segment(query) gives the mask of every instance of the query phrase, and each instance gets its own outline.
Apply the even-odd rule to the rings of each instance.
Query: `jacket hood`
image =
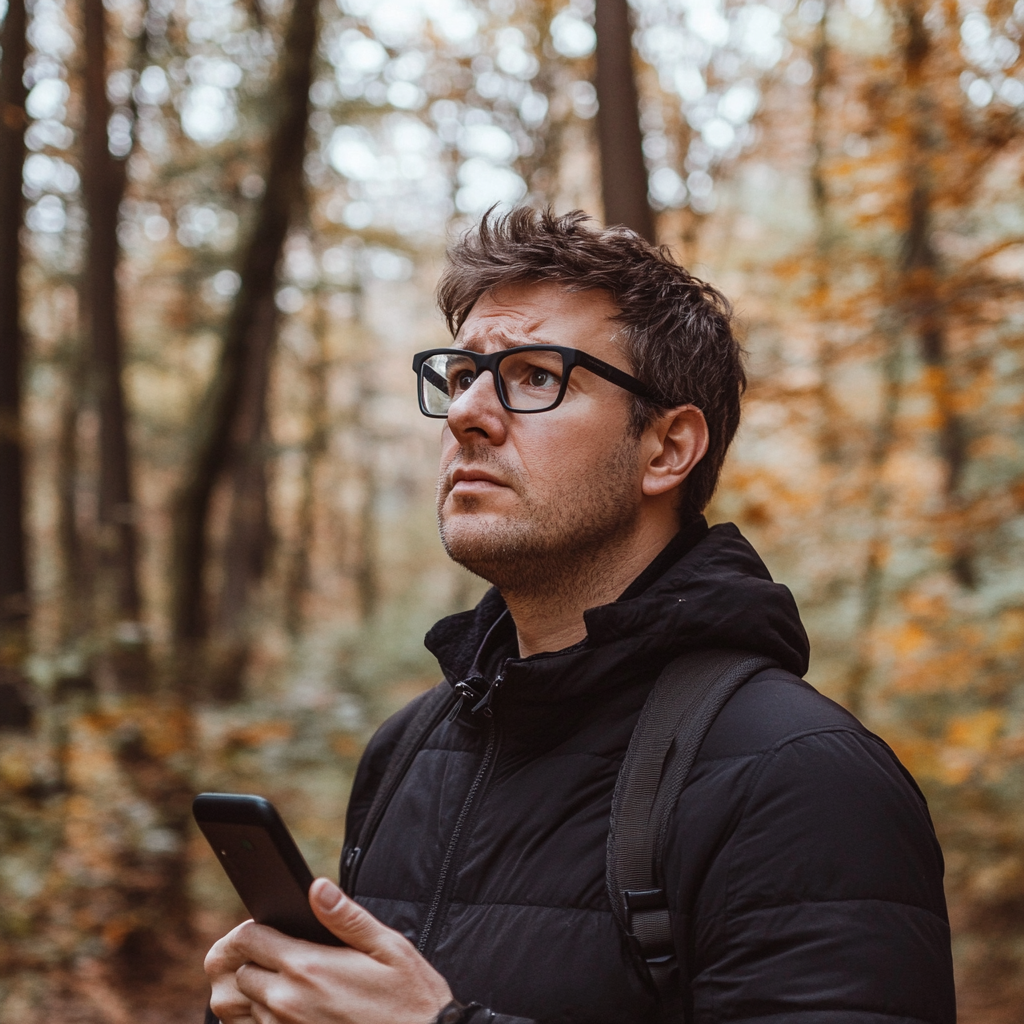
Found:
[[[732,523],[710,527],[698,542],[639,595],[585,611],[587,638],[566,650],[506,660],[504,675],[524,697],[543,700],[578,694],[595,685],[595,655],[599,660],[601,677],[612,677],[660,668],[689,649],[723,647],[766,655],[800,677],[806,673],[810,646],[792,594],[786,586],[775,582],[755,550]],[[478,657],[485,640],[493,629],[511,628],[504,601],[493,587],[474,609],[440,620],[424,639],[451,685],[479,672]],[[552,692],[551,683],[557,676],[557,688]]]

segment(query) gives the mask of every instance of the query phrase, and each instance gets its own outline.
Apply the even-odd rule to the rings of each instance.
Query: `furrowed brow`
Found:
[[[477,350],[483,347],[484,342],[498,343],[501,348],[506,349],[532,344],[546,344],[551,342],[533,337],[534,333],[543,326],[544,320],[540,318],[516,325],[516,329],[511,331],[502,326],[487,324],[487,317],[482,317],[474,323],[472,331],[467,337],[465,333],[465,325],[454,338],[454,347]]]

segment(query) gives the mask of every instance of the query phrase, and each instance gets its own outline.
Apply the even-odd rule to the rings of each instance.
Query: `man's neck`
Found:
[[[577,643],[586,637],[586,626],[583,617],[585,610],[615,601],[631,583],[672,540],[675,524],[659,524],[660,528],[649,527],[630,536],[613,547],[604,547],[576,565],[570,577],[550,581],[552,585],[543,592],[530,593],[503,591],[502,595],[516,626],[520,656],[524,658],[537,653],[560,651]]]

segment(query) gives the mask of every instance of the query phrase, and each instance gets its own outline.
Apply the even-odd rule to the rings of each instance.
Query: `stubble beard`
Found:
[[[521,477],[485,451],[472,453],[474,464],[492,462],[518,496],[516,511],[497,520],[492,516],[474,521],[471,510],[448,516],[443,507],[449,491],[443,484],[452,464],[441,475],[437,491],[437,513],[440,538],[451,559],[498,588],[504,596],[568,598],[591,591],[614,550],[634,534],[639,518],[640,498],[635,482],[637,439],[626,436],[597,473],[584,474],[557,493],[557,500],[539,501],[531,496]]]

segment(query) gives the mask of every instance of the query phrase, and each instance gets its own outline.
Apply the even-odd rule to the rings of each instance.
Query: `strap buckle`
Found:
[[[666,894],[662,888],[644,890],[623,890],[622,894],[625,926],[627,933],[636,943],[643,959],[649,966],[669,964],[676,957]]]

